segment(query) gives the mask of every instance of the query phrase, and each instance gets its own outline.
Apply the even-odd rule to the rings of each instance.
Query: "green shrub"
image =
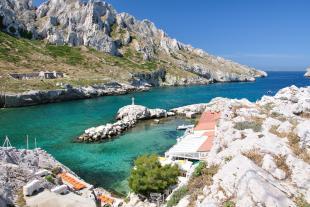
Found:
[[[193,175],[196,177],[201,176],[203,172],[203,169],[207,168],[206,167],[206,163],[202,161],[198,163],[200,164],[196,167]]]
[[[54,184],[55,183],[54,180],[53,176],[49,175],[48,175],[44,177],[46,178],[45,179],[49,182]]]
[[[185,186],[183,186],[177,190],[173,193],[171,197],[167,203],[167,207],[172,207],[178,204],[181,199],[188,194],[188,188]]]
[[[27,30],[20,29],[19,32],[21,36],[22,37],[28,39],[32,39],[32,35],[33,35],[31,31],[27,31]]]
[[[9,32],[15,34],[16,33],[16,29],[15,28],[11,26],[10,28],[9,26]]]
[[[62,168],[60,166],[57,166],[53,167],[51,171],[54,176],[55,174],[55,176],[60,173],[62,172]]]
[[[48,44],[46,47],[49,53],[49,55],[53,56],[55,58],[63,58],[67,64],[74,65],[81,64],[83,60],[83,58],[78,48],[74,48],[70,47],[67,45],[60,46],[58,45],[54,45]]]
[[[235,203],[232,201],[226,201],[223,203],[223,207],[235,207]]]
[[[137,158],[134,163],[135,167],[133,169],[129,178],[129,186],[135,193],[146,196],[149,196],[150,193],[162,193],[171,186],[177,184],[177,178],[180,174],[179,167],[175,166],[168,165],[162,166],[158,160],[158,156],[154,155],[145,155]]]
[[[310,204],[305,200],[304,196],[300,195],[300,196],[294,198],[294,201],[297,207],[310,207]]]
[[[242,121],[244,122],[239,122],[235,123],[235,124],[234,128],[240,130],[248,129],[252,129],[255,132],[260,132],[262,129],[262,124],[261,122],[251,121]]]

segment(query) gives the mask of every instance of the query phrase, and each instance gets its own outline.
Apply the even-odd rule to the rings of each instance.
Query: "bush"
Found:
[[[185,186],[183,186],[177,190],[173,193],[171,197],[167,203],[167,207],[172,207],[178,204],[181,199],[188,194],[188,188]]]
[[[203,172],[203,169],[207,168],[206,167],[206,163],[204,162],[199,162],[199,165],[196,167],[193,175],[196,177],[201,176]]]
[[[260,132],[262,128],[262,126],[261,122],[249,121],[242,121],[244,122],[239,122],[235,123],[235,124],[234,128],[240,130],[248,129],[252,129],[255,132]]]
[[[223,207],[235,207],[235,203],[232,201],[226,201],[223,203]]]
[[[23,30],[25,29],[20,29],[19,32],[21,36],[22,37],[28,39],[32,39],[32,35],[33,35],[31,31]]]
[[[150,193],[162,193],[169,187],[173,185],[177,184],[177,178],[180,174],[179,168],[177,166],[173,166],[169,165],[161,166],[160,162],[158,161],[158,157],[155,155],[145,155],[137,158],[134,163],[135,166],[131,172],[129,179],[129,187],[136,193],[145,196],[149,196]]]
[[[47,175],[45,178],[47,181],[54,184],[55,182],[54,183],[54,179],[51,175]]]
[[[56,166],[54,167],[53,167],[51,171],[54,176],[55,174],[55,176],[62,172],[62,168],[60,166]]]

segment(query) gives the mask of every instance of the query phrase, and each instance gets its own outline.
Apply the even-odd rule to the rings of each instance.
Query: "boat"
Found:
[[[185,130],[191,128],[192,128],[195,126],[193,125],[181,125],[177,127],[177,130]]]

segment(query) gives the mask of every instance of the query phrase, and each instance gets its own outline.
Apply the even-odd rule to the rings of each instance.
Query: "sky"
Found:
[[[131,14],[138,19],[148,19],[155,23],[157,27],[162,29],[170,36],[182,42],[204,50],[213,55],[220,56],[260,69],[267,70],[303,70],[310,65],[310,0],[192,0],[188,1],[184,0],[106,0],[111,3],[118,12],[126,12]],[[37,5],[41,0],[36,0]]]

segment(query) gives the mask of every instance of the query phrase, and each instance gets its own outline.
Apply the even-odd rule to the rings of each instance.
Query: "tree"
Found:
[[[135,193],[140,194],[148,197],[150,193],[162,193],[171,186],[177,184],[177,178],[180,174],[179,168],[175,165],[172,166],[170,165],[161,166],[160,162],[158,160],[158,156],[154,155],[144,155],[137,158],[134,162],[135,166],[132,170],[129,179],[129,186]]]

